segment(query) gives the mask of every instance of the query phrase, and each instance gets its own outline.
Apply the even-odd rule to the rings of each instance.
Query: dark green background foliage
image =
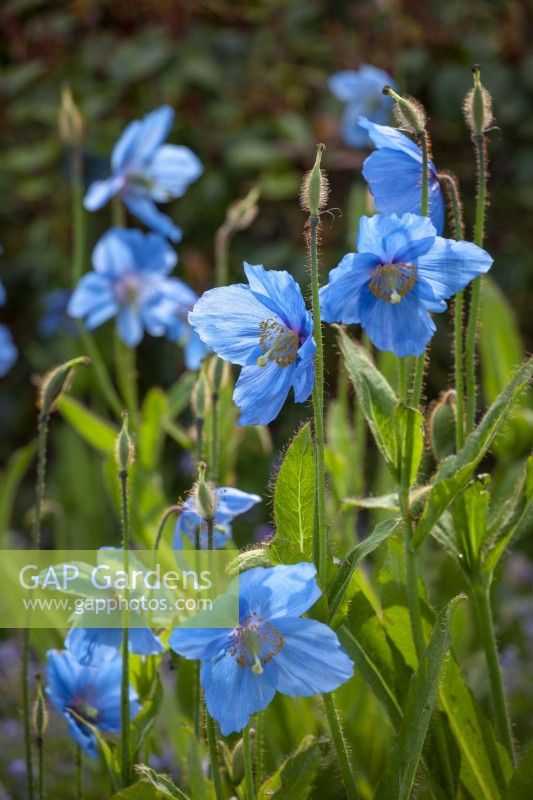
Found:
[[[490,203],[485,246],[496,259],[491,275],[504,293],[487,288],[481,333],[481,386],[486,406],[501,389],[532,339],[533,215],[533,7],[524,2],[486,2],[482,0],[381,0],[374,2],[191,0],[5,0],[0,7],[0,97],[2,105],[2,166],[0,171],[1,255],[0,275],[9,295],[0,320],[10,326],[22,356],[3,382],[0,400],[0,462],[35,436],[35,379],[52,366],[83,351],[72,331],[47,340],[37,334],[46,291],[70,285],[72,224],[70,219],[69,160],[56,126],[61,87],[68,81],[85,121],[84,163],[86,182],[105,175],[112,146],[127,122],[166,102],[177,110],[170,141],[189,145],[205,164],[205,174],[168,211],[184,231],[177,272],[200,293],[213,284],[214,238],[229,205],[256,184],[261,190],[258,216],[248,230],[235,235],[230,256],[231,280],[242,281],[242,260],[291,271],[303,285],[307,282],[299,190],[302,174],[312,165],[317,141],[327,144],[323,163],[330,177],[329,214],[323,215],[322,256],[323,277],[353,245],[356,221],[366,204],[360,170],[365,153],[347,149],[338,135],[341,107],[328,91],[328,76],[366,62],[386,69],[402,90],[422,100],[429,113],[435,163],[458,174],[465,199],[467,238],[471,238],[475,181],[473,153],[461,112],[462,99],[471,85],[471,64],[481,63],[484,83],[493,95],[497,128],[490,136]],[[44,533],[46,542],[81,548],[117,542],[117,527],[100,457],[58,417],[54,417]],[[272,518],[265,487],[295,426],[309,416],[309,408],[289,403],[267,434],[244,433],[227,479],[266,498],[236,529],[239,544],[247,543],[256,526]],[[506,568],[506,591],[500,593],[501,642],[512,668],[511,712],[523,742],[531,732],[532,700],[523,668],[533,652],[533,633],[517,625],[517,610],[525,604],[524,576],[532,565],[519,555]],[[331,489],[332,510],[344,541],[355,534],[340,513],[340,501],[347,495],[391,490],[370,443],[367,472],[351,462],[351,444],[333,405],[329,417]],[[373,787],[383,770],[391,735],[382,711],[359,678],[350,698],[339,693],[349,711],[348,732]],[[316,734],[318,726],[310,704],[277,699],[270,715],[272,760],[277,762],[299,743],[303,731]],[[139,349],[141,390],[173,384],[185,370],[177,346],[148,336]],[[525,412],[512,420],[491,459],[501,493],[514,480],[533,439]],[[451,368],[451,326],[446,314],[439,317],[426,396],[431,401],[447,386]],[[488,688],[481,679],[483,664],[467,614],[459,608],[456,638],[468,681],[485,703]],[[186,491],[193,480],[191,459],[168,440],[163,449],[162,484],[168,499]],[[425,571],[438,607],[463,588],[455,565],[430,548]],[[31,469],[18,494],[9,532],[1,524],[0,544],[26,545],[34,478]],[[109,207],[88,217],[87,269],[93,244],[111,223]],[[97,412],[106,413],[88,374],[78,374],[75,393]],[[337,381],[337,354],[331,333],[327,332],[327,380],[330,396],[347,388]],[[95,334],[99,345],[111,361],[110,325]],[[325,797],[335,772],[329,765],[315,796]],[[360,534],[380,517],[365,511],[359,518]],[[191,737],[182,730],[174,735],[176,748]],[[179,421],[186,429],[193,421],[187,407]],[[63,765],[57,777],[68,784],[70,765]],[[390,363],[382,355],[379,366],[390,376]],[[57,739],[51,755],[62,763]],[[0,710],[7,717],[14,712],[8,702]],[[21,751],[8,752],[1,768]],[[426,474],[434,467],[428,454]]]

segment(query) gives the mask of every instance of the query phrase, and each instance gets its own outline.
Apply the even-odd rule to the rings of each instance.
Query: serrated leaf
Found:
[[[355,388],[358,400],[377,445],[393,475],[398,478],[397,463],[397,447],[394,429],[394,416],[398,402],[398,398],[385,378],[372,362],[362,347],[350,339],[344,330],[340,327],[338,340],[348,374]]]
[[[180,789],[176,786],[168,776],[157,772],[144,764],[138,764],[135,768],[136,773],[140,776],[144,786],[149,784],[153,791],[158,791],[152,797],[166,797],[175,800],[189,800],[188,796]]]
[[[275,537],[267,547],[268,554],[275,563],[297,563],[301,561],[313,561],[313,531],[315,488],[314,453],[310,424],[306,423],[300,430],[288,448],[277,477],[274,493],[274,513],[276,528]]]
[[[436,703],[441,667],[445,656],[451,645],[449,626],[451,617],[459,598],[454,598],[437,618],[432,636],[426,650],[422,656],[416,673],[412,676],[399,733],[389,758],[384,772],[376,788],[374,796],[375,800],[409,800],[418,767],[432,714]]]
[[[258,800],[307,800],[318,770],[320,757],[320,749],[318,740],[313,736],[309,735],[303,739],[295,752],[285,760],[272,776],[263,783],[258,792]]]
[[[353,548],[342,560],[328,590],[328,603],[330,614],[330,620],[333,620],[343,601],[344,596],[354,572],[363,559],[377,548],[382,542],[400,528],[402,519],[394,518],[381,522],[368,537]]]
[[[113,454],[118,430],[108,422],[99,417],[76,400],[67,395],[62,395],[58,402],[58,408],[62,416],[71,426],[88,444],[106,454]]]

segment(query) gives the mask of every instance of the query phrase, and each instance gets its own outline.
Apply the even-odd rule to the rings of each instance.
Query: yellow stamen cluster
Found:
[[[297,353],[299,348],[299,338],[298,333],[288,328],[284,325],[276,320],[266,320],[260,322],[259,326],[260,332],[260,344],[264,354],[257,359],[257,365],[261,367],[265,367],[269,360],[274,362],[282,367],[286,367],[294,363],[297,357]]]
[[[383,264],[379,265],[375,270],[369,284],[369,288],[372,294],[379,299],[384,300],[393,304],[398,304],[404,296],[412,290],[416,281],[416,273],[413,266],[400,262]]]
[[[254,674],[259,676],[263,673],[265,665],[276,655],[280,652],[284,645],[284,637],[269,623],[264,623],[254,611],[233,634],[230,655],[234,657],[239,666],[250,668]]]

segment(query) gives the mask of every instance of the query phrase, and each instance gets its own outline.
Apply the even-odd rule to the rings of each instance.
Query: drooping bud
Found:
[[[66,362],[52,369],[46,373],[41,382],[37,404],[42,414],[46,416],[53,412],[57,406],[57,403],[62,394],[69,390],[74,370],[78,365],[88,366],[91,362],[89,358],[85,357],[77,357]]]
[[[115,441],[115,459],[121,473],[127,473],[135,457],[135,448],[131,437],[128,430],[129,416],[127,412],[123,412],[123,421],[121,429]]]
[[[36,685],[36,699],[33,708],[33,726],[36,738],[38,743],[42,743],[48,724],[48,712],[43,689],[41,676],[38,673],[35,677]]]
[[[79,110],[74,101],[70,85],[66,84],[61,88],[61,98],[58,116],[58,124],[60,136],[63,142],[68,145],[79,145],[83,139],[84,129],[84,125],[83,118]]]
[[[487,132],[494,123],[494,119],[492,109],[492,98],[489,92],[481,83],[480,68],[476,63],[472,68],[474,87],[467,92],[463,105],[463,111],[466,123],[474,136],[481,136]]]
[[[304,177],[301,188],[300,199],[302,208],[313,216],[318,216],[319,212],[326,205],[329,192],[329,182],[325,171],[321,169],[321,159],[325,148],[325,144],[317,144],[317,153],[314,166]]]
[[[456,430],[457,419],[456,394],[454,390],[448,390],[441,393],[439,398],[432,410],[429,421],[430,438],[432,450],[436,460],[440,461],[455,452]]]
[[[427,123],[426,113],[421,103],[413,97],[407,96],[403,97],[389,86],[384,86],[382,92],[386,95],[390,97],[395,101],[393,111],[395,117],[400,127],[418,137],[422,135],[426,129]]]
[[[193,490],[193,494],[195,498],[197,508],[200,515],[208,522],[214,521],[217,506],[216,489],[215,485],[211,482],[206,480],[206,474],[207,466],[203,461],[198,464],[198,480]]]
[[[226,215],[225,224],[230,232],[242,231],[250,226],[257,216],[258,212],[258,207],[257,202],[260,195],[260,191],[258,187],[252,187],[245,197],[232,203],[227,210]]]

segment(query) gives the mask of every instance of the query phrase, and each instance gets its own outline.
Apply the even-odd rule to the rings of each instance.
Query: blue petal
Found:
[[[131,628],[129,632],[129,648],[132,653],[144,655],[157,655],[165,651],[165,649],[159,638],[148,628]]]
[[[312,393],[314,385],[314,357],[316,350],[316,345],[313,337],[309,335],[297,353],[299,357],[294,371],[292,384],[296,402],[305,402]]]
[[[359,125],[367,131],[372,141],[377,148],[387,148],[402,152],[413,158],[421,163],[421,158],[420,151],[416,143],[412,141],[409,137],[402,133],[397,129],[392,127],[376,124],[372,122],[362,115],[359,120]]]
[[[8,328],[4,325],[0,325],[0,377],[6,375],[18,358],[18,351],[13,341],[12,336]]]
[[[372,217],[363,216],[360,220],[357,245],[360,253],[371,253],[379,257],[382,263],[401,261],[409,263],[416,257],[425,253],[431,248],[436,236],[435,229],[430,219],[413,214],[404,214],[400,216],[393,214],[379,214]]]
[[[359,121],[362,109],[361,104],[357,102],[348,105],[343,114],[341,125],[342,137],[347,145],[354,148],[361,148],[369,146],[370,139],[366,131],[359,126]]]
[[[122,631],[118,629],[105,629],[79,628],[75,627],[70,630],[65,641],[65,646],[72,655],[82,665],[95,665],[111,659],[115,657],[122,641]]]
[[[84,198],[84,207],[89,211],[94,211],[99,209],[103,206],[116,194],[121,190],[125,183],[124,177],[120,176],[114,176],[104,180],[96,181],[91,184]]]
[[[243,367],[234,390],[233,399],[240,410],[239,425],[266,425],[277,417],[286,399],[294,378],[295,364],[285,367],[280,366],[274,361],[268,361],[266,365],[262,367],[256,365]]]
[[[254,611],[265,621],[276,619],[287,616],[296,617],[307,611],[322,594],[316,580],[316,569],[314,565],[306,562],[292,565],[280,565],[270,568],[257,567],[247,571],[239,576],[239,592],[244,616]]]
[[[364,291],[361,296],[359,309],[360,313],[360,322],[375,346],[381,350],[393,352],[400,357],[422,355],[435,330],[435,326],[423,303],[416,296],[415,292],[411,292],[403,297],[400,303],[393,304],[377,298],[368,291]]]
[[[222,734],[226,735],[242,729],[247,723],[251,715],[266,708],[275,695],[275,688],[268,682],[269,664],[261,676],[256,675],[248,668],[239,666],[232,655],[226,653],[220,657],[202,662],[201,682],[204,689],[207,708],[212,717],[218,721]]]
[[[127,231],[129,238],[129,243],[135,253],[139,269],[143,274],[149,274],[168,275],[176,265],[178,258],[176,253],[165,238],[156,233],[150,232],[146,234],[138,230],[132,229]],[[187,285],[180,281],[180,286],[184,287]]]
[[[98,755],[98,747],[96,737],[89,727],[85,726],[81,721],[73,717],[71,713],[67,711],[63,713],[67,721],[70,734],[75,741],[90,758],[96,759]]]
[[[246,512],[256,504],[262,501],[262,498],[256,494],[251,494],[233,487],[220,487],[216,490],[217,502],[217,511],[232,518]]]
[[[362,267],[348,271],[340,268],[342,264],[330,273],[330,282],[320,289],[320,299],[321,319],[326,322],[340,322],[346,324],[351,324],[359,322],[359,308],[360,294],[363,288],[370,280],[370,275],[367,264],[371,261],[367,258],[361,259]],[[352,263],[357,264],[360,256],[365,254],[358,254],[352,259]],[[372,263],[375,264],[375,258],[372,258]]]
[[[353,676],[353,663],[342,649],[337,636],[328,626],[311,619],[285,618],[277,620],[274,627],[284,638],[284,646],[272,661],[275,687],[279,692],[291,696],[308,696],[333,691]]]
[[[89,272],[81,278],[72,295],[68,303],[67,309],[67,313],[74,318],[81,318],[110,304],[115,303],[115,314],[118,307],[115,302],[110,281],[108,277],[94,272]],[[114,315],[111,312],[109,316]]]
[[[129,306],[124,306],[119,312],[117,319],[117,332],[120,337],[128,347],[136,347],[142,340],[144,331],[142,326],[141,319],[137,310]]]
[[[137,268],[137,248],[140,244],[142,235],[141,231],[130,230],[118,227],[113,227],[100,238],[93,249],[92,260],[95,271],[100,274],[116,279],[128,273],[134,272]]]
[[[150,189],[150,193],[156,202],[165,202],[173,198],[182,196],[190,184],[199,178],[203,171],[203,167],[199,159],[187,146],[164,145],[156,151],[148,169],[147,174],[156,186]]]
[[[113,149],[111,159],[111,164],[113,172],[124,171],[132,163],[142,130],[142,121],[136,120],[127,125]]]
[[[194,371],[199,369],[204,358],[211,351],[208,347],[200,338],[197,333],[193,330],[191,326],[187,325],[187,329],[185,347],[184,351],[185,355],[185,365],[188,370]]]
[[[149,197],[134,194],[129,191],[124,191],[123,196],[124,202],[129,211],[146,225],[156,231],[167,237],[172,241],[177,243],[181,240],[182,234],[181,229],[174,224],[168,216],[158,211],[153,202]]]
[[[166,105],[151,112],[144,117],[141,122],[141,127],[136,136],[136,143],[132,160],[129,166],[135,166],[139,167],[148,163],[155,154],[156,151],[168,136],[174,119],[174,111],[170,106]]]
[[[188,317],[190,323],[197,332],[204,343],[220,356],[234,364],[245,365],[251,352],[258,348],[260,336],[260,323],[272,317],[272,313],[252,294],[248,287],[241,284],[209,290],[201,297]]]
[[[492,257],[484,250],[472,243],[452,240],[437,237],[433,246],[429,252],[418,258],[416,262],[418,276],[420,283],[425,282],[430,285],[434,294],[437,299],[447,299],[463,288],[473,279],[489,270],[493,262]]]
[[[328,82],[331,92],[340,100],[344,102],[349,102],[357,99],[361,83],[360,75],[358,71],[354,70],[346,70],[335,73],[330,77]]]
[[[308,315],[299,285],[287,271],[277,270],[265,270],[262,265],[252,265],[245,262],[244,269],[251,291],[260,301],[266,305],[284,321],[288,327],[295,331],[300,331],[304,318]]]
[[[213,628],[192,628],[184,627],[173,629],[168,640],[169,646],[178,654],[188,659],[201,659],[206,657],[206,653],[210,652],[218,653],[231,643],[229,637],[233,629]]]

